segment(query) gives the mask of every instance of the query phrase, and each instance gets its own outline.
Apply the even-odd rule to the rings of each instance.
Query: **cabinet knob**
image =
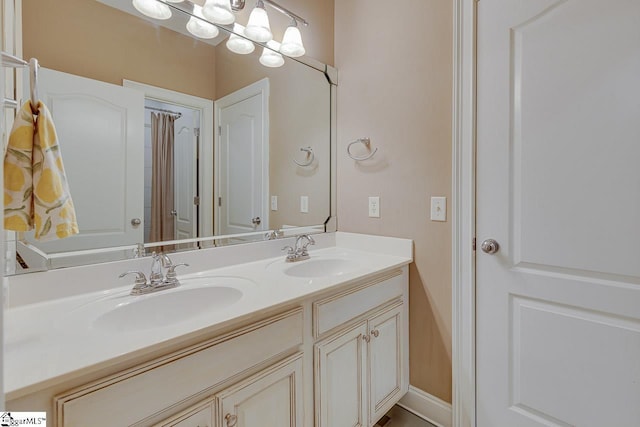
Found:
[[[377,338],[379,335],[379,331],[376,329],[375,329],[371,331],[371,335],[373,335],[373,337]]]
[[[232,427],[236,425],[237,421],[237,416],[229,414],[226,414],[225,418],[227,426],[228,427]]]
[[[370,342],[370,336],[368,335],[363,335],[363,340],[368,343]]]

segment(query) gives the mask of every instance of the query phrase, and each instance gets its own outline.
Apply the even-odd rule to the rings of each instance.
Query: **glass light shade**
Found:
[[[235,16],[232,11],[231,7],[230,0],[206,0],[203,9],[204,17],[212,22],[223,25],[229,25],[235,22]]]
[[[270,29],[269,20],[266,10],[259,3],[252,11],[249,18],[248,23],[245,29],[245,34],[248,38],[257,42],[264,43],[272,40],[273,36]]]
[[[234,24],[233,32],[230,36],[226,43],[227,48],[231,51],[238,54],[247,54],[252,53],[255,49],[254,43],[238,35],[239,34],[244,34],[244,28],[237,24]]]
[[[180,3],[184,0],[165,0],[166,2],[173,3]]]
[[[204,16],[202,12],[202,7],[194,4],[193,14],[196,15],[190,18],[186,26],[187,30],[192,34],[197,37],[205,39],[209,39],[214,38],[218,36],[219,32],[218,28],[214,25],[204,20]]]
[[[172,15],[170,8],[165,4],[159,1],[155,0],[133,0],[133,7],[141,13],[149,17],[160,20],[164,20],[169,19]]]
[[[279,53],[277,51],[279,47],[278,44],[272,41],[267,43],[268,48],[264,46],[262,54],[259,59],[259,62],[263,65],[267,67],[274,68],[282,66],[285,62],[283,56]]]
[[[297,26],[291,25],[286,29],[280,49],[281,53],[291,57],[299,57],[305,55],[305,49],[303,45],[302,40],[301,34]]]

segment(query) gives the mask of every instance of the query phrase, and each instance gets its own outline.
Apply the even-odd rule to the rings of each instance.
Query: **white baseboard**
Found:
[[[446,402],[413,386],[409,386],[408,392],[400,401],[398,405],[431,423],[439,427],[452,427],[452,405]]]

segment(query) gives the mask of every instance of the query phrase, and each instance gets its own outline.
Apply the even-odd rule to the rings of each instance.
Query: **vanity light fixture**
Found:
[[[158,0],[133,0],[132,3],[136,10],[145,15],[154,19],[162,20],[166,20],[172,17],[172,13],[169,6]]]
[[[280,49],[281,53],[290,57],[299,57],[305,55],[305,49],[302,42],[302,37],[295,18],[293,18],[291,23],[285,31]]]
[[[275,68],[282,66],[285,62],[283,57],[278,51],[281,45],[277,42],[272,40],[266,43],[266,47],[263,48],[263,52],[259,59],[259,62],[266,67]]]
[[[227,48],[231,51],[238,54],[247,54],[251,53],[255,50],[255,46],[253,42],[241,36],[244,34],[244,28],[241,24],[234,23],[233,30],[229,38],[226,43]]]
[[[272,31],[270,30],[269,19],[262,0],[258,0],[256,6],[252,11],[249,18],[248,23],[245,29],[245,34],[248,38],[257,42],[265,43],[273,39]]]
[[[214,23],[225,25],[229,25],[235,22],[235,16],[232,11],[230,0],[206,0],[203,9],[204,17]]]
[[[191,16],[186,26],[187,30],[193,35],[200,38],[207,39],[215,38],[219,33],[218,28],[214,25],[206,21],[202,11],[202,7],[194,3],[193,10],[193,15],[196,16]]]

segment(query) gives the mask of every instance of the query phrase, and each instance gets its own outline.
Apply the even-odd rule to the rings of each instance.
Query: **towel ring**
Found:
[[[303,147],[299,150],[307,153],[307,157],[308,161],[303,163],[299,162],[294,158],[293,160],[295,164],[301,167],[306,167],[310,166],[313,162],[315,158],[315,155],[312,148],[310,147]]]
[[[361,143],[371,152],[370,139],[371,138],[366,137],[362,138],[359,138],[347,145],[347,152],[350,158],[356,161],[362,161],[367,160],[371,158],[375,155],[379,148],[375,148],[369,155],[359,157],[353,155],[350,150],[352,145],[357,143]]]

